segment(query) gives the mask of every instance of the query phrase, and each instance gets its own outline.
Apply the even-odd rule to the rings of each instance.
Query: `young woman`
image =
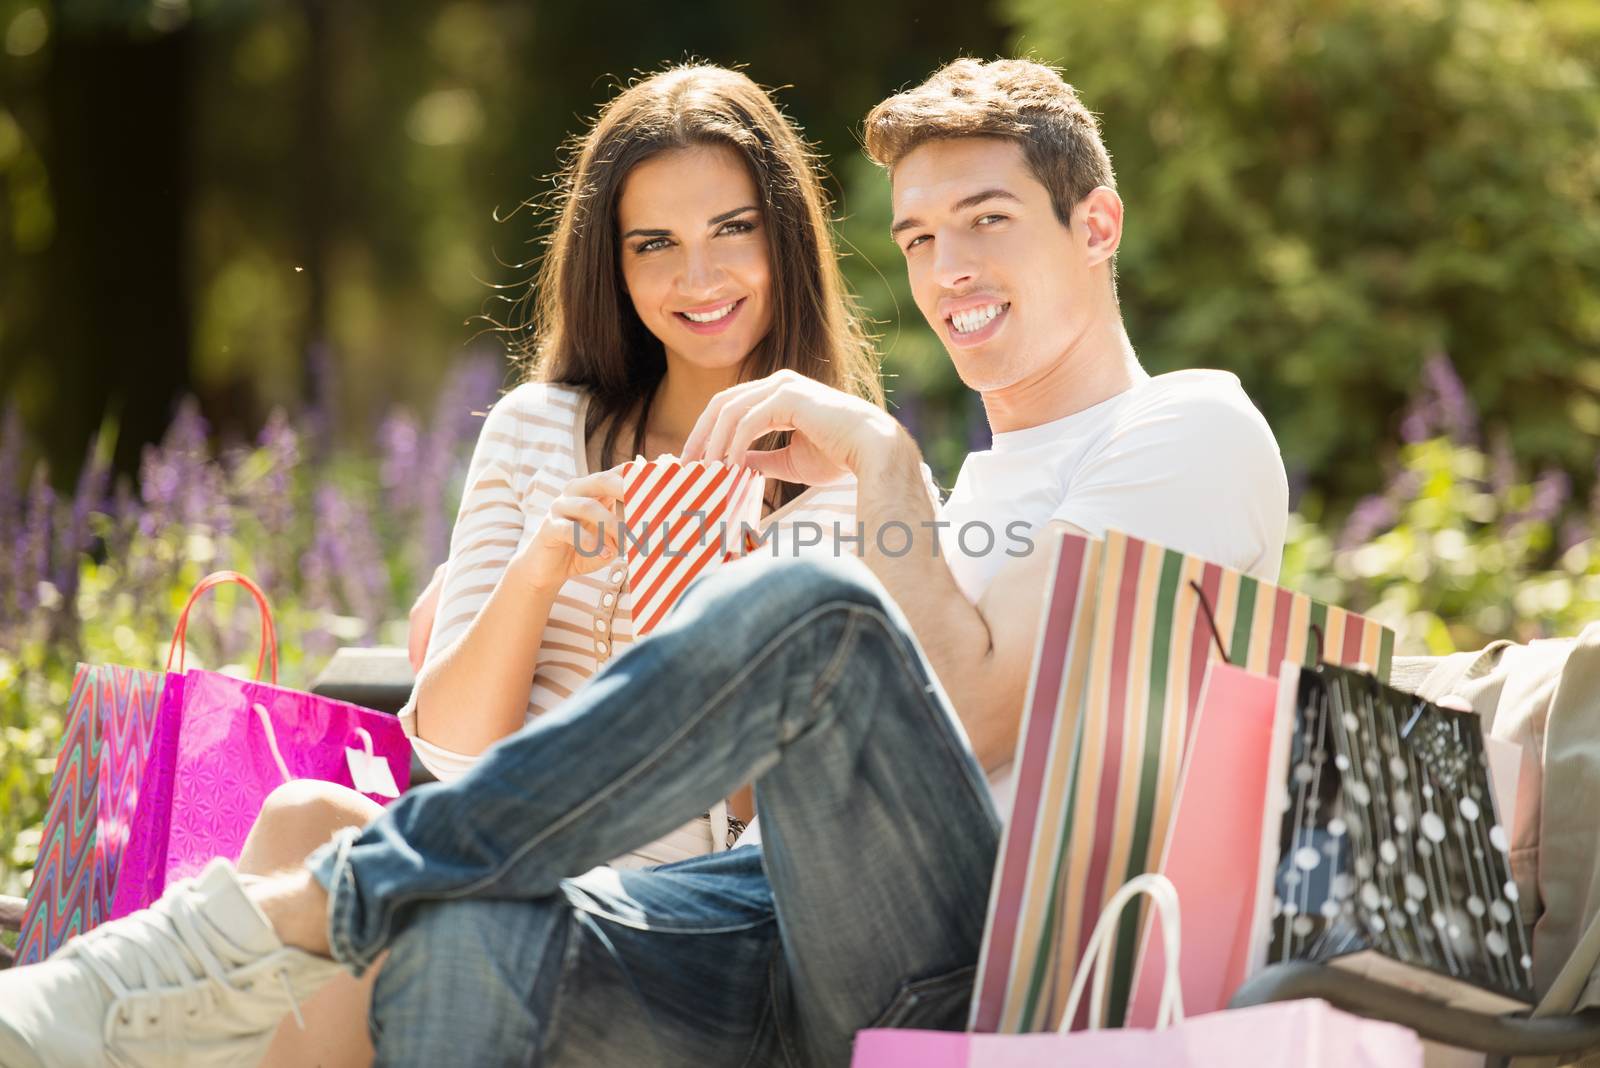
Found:
[[[618,466],[635,455],[677,454],[709,399],[730,385],[788,369],[882,403],[875,362],[838,273],[818,167],[800,135],[759,87],[742,74],[711,66],[675,67],[636,83],[609,102],[577,146],[559,185],[559,215],[529,300],[528,380],[502,398],[489,414],[474,454],[437,601],[420,673],[402,720],[424,764],[445,780],[463,774],[490,745],[557,705],[633,642],[630,589],[612,525],[622,486]],[[273,795],[247,843],[240,869],[264,873],[298,862],[342,825],[365,823],[379,811],[368,799],[325,783],[293,783]],[[284,1025],[265,1064],[364,1063],[372,1058],[363,1021],[372,978],[338,980],[306,1007],[307,1029]],[[809,488],[770,482],[763,520],[785,553],[797,523],[854,529],[854,483]],[[659,863],[726,848],[725,830],[707,817],[617,863]],[[608,551],[588,556],[576,549],[603,543]]]

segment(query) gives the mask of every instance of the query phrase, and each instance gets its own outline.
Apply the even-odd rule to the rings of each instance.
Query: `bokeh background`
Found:
[[[25,886],[76,659],[158,666],[188,587],[205,572],[226,565],[257,575],[275,599],[287,683],[305,686],[338,645],[401,641],[405,606],[445,552],[460,477],[483,411],[514,378],[503,352],[514,300],[540,252],[541,200],[566,138],[630,75],[689,57],[740,65],[776,94],[828,161],[847,273],[876,322],[893,400],[945,484],[988,428],[912,305],[888,227],[887,182],[859,154],[859,121],[873,103],[957,55],[1029,54],[1060,65],[1102,120],[1129,213],[1119,283],[1130,334],[1151,371],[1206,365],[1236,371],[1278,432],[1295,497],[1285,581],[1396,625],[1404,650],[1443,652],[1498,638],[1572,633],[1600,609],[1595,462],[1600,406],[1600,6],[1592,0],[819,0],[813,4],[310,0],[0,0],[0,893]],[[193,653],[212,666],[252,662],[258,626],[245,602],[224,593],[201,611]]]

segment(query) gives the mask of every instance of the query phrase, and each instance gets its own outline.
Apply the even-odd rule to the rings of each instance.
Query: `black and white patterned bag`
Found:
[[[1454,1004],[1490,1011],[1515,1011],[1533,1001],[1530,945],[1509,866],[1507,831],[1496,810],[1480,723],[1473,714],[1445,709],[1380,683],[1366,673],[1326,665],[1300,670],[1297,686],[1285,685],[1282,695],[1295,703],[1276,870],[1268,964],[1288,960],[1328,961]]]

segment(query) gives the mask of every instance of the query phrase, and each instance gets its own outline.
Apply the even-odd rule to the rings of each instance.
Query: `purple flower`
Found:
[[[1564,470],[1551,468],[1541,473],[1532,487],[1532,498],[1524,517],[1532,522],[1546,524],[1553,522],[1559,515],[1571,496],[1571,480]]]
[[[302,602],[307,606],[327,611],[334,611],[332,583],[334,571],[330,548],[319,524],[311,546],[300,556],[299,569]]]
[[[280,571],[287,573],[291,568],[292,559],[286,549],[293,544],[295,522],[294,475],[301,458],[299,437],[282,408],[274,408],[257,438],[257,447],[267,460],[264,472],[256,481],[246,486],[241,504],[250,509],[259,522],[265,539],[264,554],[256,563],[259,581],[270,587]]]
[[[1341,550],[1353,549],[1366,543],[1379,534],[1391,528],[1399,518],[1399,512],[1393,500],[1387,495],[1374,494],[1364,498],[1354,507],[1340,534],[1337,547]]]
[[[105,512],[111,472],[102,428],[92,438],[74,493],[69,521],[60,550],[55,582],[69,606],[76,595],[80,557],[90,550],[92,542],[89,521],[91,515]]]
[[[418,507],[418,487],[422,458],[422,436],[416,420],[406,409],[396,408],[383,420],[378,433],[381,457],[380,464],[380,481],[387,495],[387,504],[392,512],[399,515],[408,515]]]
[[[499,358],[485,354],[462,360],[447,377],[436,405],[418,480],[418,504],[422,516],[418,540],[424,573],[446,558],[454,502],[447,499],[451,485],[465,468],[482,425],[483,414],[493,405],[502,379]]]
[[[1475,406],[1448,356],[1436,351],[1423,362],[1419,394],[1403,415],[1400,431],[1404,442],[1415,443],[1429,439],[1443,433],[1458,443],[1469,444],[1478,441],[1478,414]]]
[[[111,520],[105,542],[105,550],[108,560],[127,560],[132,554],[133,535],[138,523],[139,505],[128,478],[124,476],[118,478],[108,506],[108,514]]]
[[[25,618],[38,604],[38,583],[49,579],[55,494],[49,482],[47,464],[41,461],[36,466],[23,521],[23,533],[16,543],[16,556],[13,570],[18,617]]]
[[[1550,524],[1556,521],[1571,496],[1571,479],[1563,470],[1550,468],[1541,472],[1532,485],[1529,503],[1525,508],[1518,510],[1508,510],[1500,519],[1500,529],[1507,530],[1524,523]]]
[[[447,375],[435,406],[432,430],[437,439],[436,443],[452,453],[460,453],[464,447],[469,451],[481,428],[483,416],[498,397],[504,375],[499,357],[479,352],[458,362]]]
[[[316,535],[305,562],[308,578],[314,579],[324,607],[333,607],[335,583],[344,609],[368,623],[369,633],[384,617],[390,603],[387,572],[380,545],[366,511],[353,505],[337,486],[326,484],[318,488],[315,497]]]
[[[451,518],[446,500],[446,487],[450,480],[451,456],[443,451],[432,453],[422,468],[419,484],[420,522],[416,541],[422,564],[419,574],[425,574],[428,568],[444,560],[448,552]]]
[[[19,408],[15,402],[8,402],[0,416],[0,607],[6,602],[9,585],[15,575],[12,562],[23,503],[21,496],[22,474],[21,468],[22,428]]]
[[[202,518],[197,513],[206,511],[201,488],[208,480],[205,469],[209,459],[207,443],[210,429],[200,412],[197,401],[191,395],[180,402],[175,417],[159,445],[145,447],[141,461],[140,488],[146,511],[141,524],[144,533],[154,537],[167,522],[189,523]]]
[[[1420,472],[1409,469],[1401,469],[1394,475],[1385,491],[1386,497],[1402,505],[1414,502],[1423,485],[1423,480]]]

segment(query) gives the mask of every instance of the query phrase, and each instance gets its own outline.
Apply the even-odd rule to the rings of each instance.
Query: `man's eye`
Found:
[[[976,220],[979,225],[987,225],[993,222],[997,222],[1004,221],[1007,217],[1002,214],[992,213],[980,217]]]
[[[918,235],[907,242],[904,248],[908,252],[914,249],[923,243],[931,239],[930,235]]]

